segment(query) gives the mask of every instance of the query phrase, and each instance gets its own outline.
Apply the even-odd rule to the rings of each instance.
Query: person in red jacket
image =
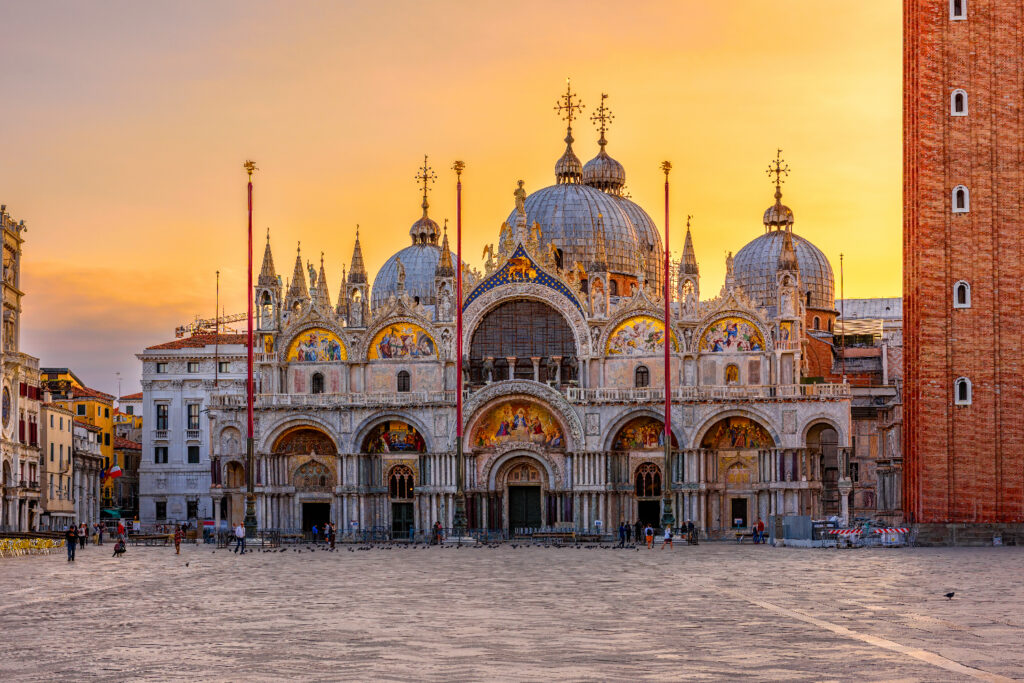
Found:
[[[180,549],[181,543],[184,538],[184,532],[181,526],[182,525],[178,525],[174,533],[174,542],[176,553],[176,555],[180,555]]]

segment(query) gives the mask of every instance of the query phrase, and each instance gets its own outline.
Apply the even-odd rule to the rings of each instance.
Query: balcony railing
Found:
[[[201,439],[201,430],[197,429],[186,429],[186,440],[193,441],[197,441]]]
[[[168,429],[154,429],[154,440],[168,440]]]
[[[779,399],[816,399],[850,397],[850,386],[845,384],[813,384],[809,385],[740,385],[718,386],[691,386],[673,387],[672,392],[672,401]],[[572,402],[599,403],[639,403],[664,401],[665,393],[663,388],[584,388],[570,387],[566,389],[567,399]]]

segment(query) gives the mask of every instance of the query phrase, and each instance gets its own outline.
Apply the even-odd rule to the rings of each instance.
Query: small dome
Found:
[[[762,307],[771,307],[775,306],[776,278],[779,257],[785,238],[785,230],[773,230],[758,237],[743,247],[734,257],[734,274],[735,282],[753,302]],[[829,261],[821,251],[805,238],[791,234],[798,261],[800,283],[805,302],[807,293],[811,293],[808,308],[824,310],[834,310],[834,275]]]
[[[776,228],[792,226],[794,222],[794,215],[792,210],[781,202],[782,195],[781,190],[777,185],[775,195],[775,203],[764,212],[763,219],[763,224],[768,228]]]
[[[559,184],[566,183],[579,183],[582,178],[582,163],[573,151],[571,146],[574,141],[570,130],[567,134],[565,141],[567,145],[566,150],[556,163],[555,168],[555,173],[556,179]]]
[[[625,183],[625,171],[622,164],[608,155],[603,145],[602,145],[598,155],[584,166],[582,171],[583,183],[609,193],[619,195]]]
[[[409,231],[413,244],[432,244],[436,245],[438,241],[439,227],[437,223],[426,215],[424,215],[413,224]]]
[[[417,296],[423,305],[433,305],[435,301],[434,289],[435,273],[440,257],[441,249],[435,244],[416,243],[401,250],[389,258],[376,274],[371,295],[371,305],[375,307],[385,304],[391,294],[398,294],[398,276],[397,259],[400,259],[405,270],[405,290],[414,300]]]

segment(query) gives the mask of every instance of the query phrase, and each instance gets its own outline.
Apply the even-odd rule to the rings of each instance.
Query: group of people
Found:
[[[622,522],[619,527],[619,547],[623,547],[634,540],[638,543],[646,543],[648,548],[653,548],[655,529],[649,524],[645,524],[638,520],[634,523]],[[692,545],[697,544],[697,529],[691,520],[688,520],[678,528],[680,533],[684,535],[687,542]],[[665,527],[663,531],[664,546],[672,547],[673,531],[672,527]]]
[[[314,523],[311,529],[312,539],[313,543],[319,543],[322,537],[323,542],[329,544],[332,548],[335,547],[337,530],[336,526],[331,522],[324,523],[322,530]]]
[[[84,522],[77,525],[67,525],[64,536],[68,562],[74,562],[76,558],[76,549],[84,549],[87,543],[89,534],[89,525]],[[115,557],[124,554],[126,545],[125,541],[126,531],[123,522],[118,521],[117,528],[117,539],[115,543],[114,552]],[[94,543],[102,546],[106,527],[101,523],[97,522],[92,526],[94,533]]]

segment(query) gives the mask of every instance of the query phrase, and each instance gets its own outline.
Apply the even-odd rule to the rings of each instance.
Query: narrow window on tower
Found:
[[[971,308],[971,292],[969,283],[965,281],[961,280],[954,285],[954,308],[964,309]]]
[[[966,116],[968,113],[968,97],[966,91],[962,89],[955,89],[951,95],[951,116]]]
[[[970,201],[969,190],[963,185],[958,185],[953,189],[952,198],[952,209],[953,213],[965,213],[969,212],[970,206]]]
[[[818,330],[820,329],[820,318],[817,316],[815,316],[812,323],[813,329]]]
[[[966,20],[966,8],[967,0],[950,0],[950,20]]]
[[[956,405],[970,405],[972,402],[972,385],[969,379],[962,377],[954,381],[954,397]]]

